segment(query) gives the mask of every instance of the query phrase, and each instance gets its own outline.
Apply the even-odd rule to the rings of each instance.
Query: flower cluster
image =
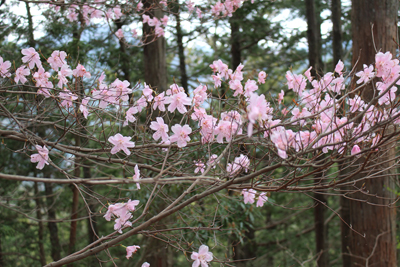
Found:
[[[132,226],[132,224],[129,220],[133,217],[132,216],[131,212],[135,211],[136,206],[139,204],[139,200],[128,200],[128,202],[126,203],[118,203],[110,205],[109,206],[107,211],[104,217],[107,221],[111,221],[112,217],[116,217],[115,221],[114,230],[119,231],[117,232],[122,233],[122,228],[126,226]]]

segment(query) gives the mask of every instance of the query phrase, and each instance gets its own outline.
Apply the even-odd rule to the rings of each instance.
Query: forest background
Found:
[[[286,72],[302,73],[313,65],[313,76],[318,77],[333,71],[340,58],[345,63],[349,85],[354,74],[351,70],[356,64],[354,52],[354,9],[359,10],[360,16],[369,17],[348,1],[329,0],[281,1],[247,1],[231,15],[209,16],[209,2],[183,3],[169,2],[163,12],[151,9],[152,1],[145,2],[142,13],[137,10],[137,3],[125,2],[111,2],[106,4],[111,8],[119,6],[123,14],[106,21],[96,17],[88,23],[80,12],[77,21],[70,22],[66,12],[71,4],[83,5],[84,2],[17,1],[3,0],[0,7],[0,55],[17,67],[21,61],[21,49],[32,47],[48,58],[53,50],[66,51],[70,62],[83,64],[95,77],[104,72],[109,82],[118,79],[128,81],[132,88],[143,87],[143,81],[162,92],[175,82],[190,94],[201,82],[212,88],[210,63],[221,58],[234,71],[242,62],[248,76],[264,71],[268,74],[265,84],[259,85],[258,91],[276,99],[281,90],[287,91]],[[345,211],[349,208],[343,199],[346,192],[334,187],[323,190],[283,190],[276,192],[268,192],[268,200],[261,209],[244,203],[240,190],[223,190],[206,199],[201,199],[189,208],[149,226],[146,230],[123,241],[124,246],[138,245],[142,248],[127,261],[125,248],[118,244],[70,265],[81,266],[139,266],[146,261],[153,266],[191,266],[190,253],[205,243],[219,260],[211,266],[358,266],[350,259],[356,254],[367,267],[381,235],[375,235],[366,255],[349,249],[349,235],[354,230],[368,236],[367,230],[355,228]],[[178,183],[166,187],[145,182],[139,192],[134,184],[64,184],[13,180],[2,176],[0,180],[0,266],[42,266],[61,259],[112,232],[112,224],[103,218],[109,204],[132,199],[148,198],[156,188],[159,192],[152,205],[162,207],[179,196],[182,189]],[[76,177],[89,178],[96,176],[121,177],[133,176],[133,170],[108,162],[97,164],[93,158],[63,155],[53,160],[61,169],[46,165],[45,170],[36,170],[22,141],[9,136],[6,110],[18,113],[42,104],[41,98],[20,94],[22,106],[14,106],[6,91],[2,91],[0,170],[2,174],[35,177],[65,178],[68,172]],[[88,145],[93,150],[103,148],[76,133],[97,122],[97,117],[80,126],[68,125],[64,141],[76,146]],[[168,18],[165,35],[157,38],[146,36],[154,27],[142,26],[143,13]],[[55,117],[37,118],[30,131],[52,137],[58,130],[52,128]],[[293,92],[287,92],[280,108],[290,109],[297,104]],[[392,205],[397,197],[390,196],[390,204],[373,205],[368,198],[361,210],[373,206],[393,210]],[[340,172],[341,164],[334,164],[319,173],[328,176]],[[385,35],[385,42],[396,45],[397,25],[396,33]],[[383,214],[371,211],[376,217],[362,220],[384,221]],[[382,186],[396,196],[399,189],[396,182],[393,187]],[[236,151],[237,155],[250,152],[241,143]],[[359,62],[373,65],[374,53]],[[396,255],[387,262],[378,266],[396,266]],[[188,158],[202,157],[202,152],[193,150]],[[281,166],[272,174],[278,176],[288,171]],[[187,169],[195,168],[192,160],[186,160]],[[128,160],[144,164],[149,158]],[[2,90],[8,90],[5,80],[1,78]],[[370,35],[368,42],[380,43]],[[396,248],[397,235],[390,245]],[[370,1],[372,5],[381,5],[381,1]],[[397,21],[398,5],[392,22]],[[215,95],[224,100],[224,94],[220,92]],[[373,33],[372,24],[366,24],[367,28]],[[119,29],[125,33],[123,38],[118,33]],[[138,120],[146,121],[147,117],[143,115]],[[381,49],[394,50],[383,45]]]

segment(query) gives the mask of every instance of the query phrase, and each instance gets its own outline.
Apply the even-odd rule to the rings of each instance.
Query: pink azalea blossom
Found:
[[[37,148],[38,153],[36,154],[32,154],[31,157],[31,162],[34,163],[38,162],[36,168],[41,170],[42,169],[44,168],[45,164],[48,165],[49,165],[49,158],[48,153],[49,155],[49,151],[44,145],[43,147],[39,145],[35,145],[36,150]]]
[[[172,95],[166,98],[164,102],[166,103],[164,104],[170,104],[168,107],[168,111],[172,113],[177,109],[182,114],[187,112],[185,105],[189,105],[190,106],[192,101],[191,100],[184,92],[179,92],[179,93]]]
[[[42,86],[47,87],[49,86],[47,86],[49,82],[48,78],[51,76],[49,72],[46,72],[42,66],[39,66],[38,69],[38,71],[33,74],[33,78],[34,78],[36,82],[36,86],[40,87]]]
[[[89,113],[87,107],[87,105],[90,99],[90,97],[86,97],[82,100],[81,104],[79,108],[85,118],[86,120]]]
[[[309,67],[304,74],[309,82],[312,82],[313,77],[312,79],[311,75],[311,71],[312,67]]]
[[[157,117],[156,120],[156,122],[154,121],[151,122],[150,128],[155,131],[156,131],[153,135],[154,140],[156,140],[156,141],[161,138],[163,142],[167,141],[169,139],[168,132],[169,129],[167,124],[165,124],[163,118],[161,117]]]
[[[344,70],[344,63],[340,60],[339,60],[335,68],[335,72],[339,74],[340,76],[342,73],[343,68]]]
[[[165,27],[167,26],[169,18],[168,19],[168,15],[167,17],[165,14],[163,18],[161,18],[162,25]]]
[[[358,145],[354,145],[351,151],[351,155],[354,155],[360,153],[361,151],[360,147]]]
[[[136,9],[138,12],[143,9],[143,3],[141,2],[140,1],[137,5]]]
[[[126,251],[127,253],[126,258],[129,259],[139,248],[140,250],[140,246],[133,245],[135,246],[130,246],[126,247]]]
[[[239,94],[243,94],[243,87],[240,80],[232,80],[228,82],[230,83],[229,84],[230,90],[231,88],[234,92],[233,96],[237,96]]]
[[[262,207],[264,204],[268,199],[268,196],[267,198],[266,193],[261,193],[258,198],[256,205],[256,207]]]
[[[185,147],[190,140],[189,134],[192,132],[192,129],[187,125],[182,126],[178,124],[175,124],[175,125],[171,127],[171,131],[175,134],[170,137],[170,142],[177,142],[178,147],[180,148]]]
[[[125,137],[123,136],[119,133],[116,134],[116,135],[109,137],[108,141],[115,146],[110,151],[111,154],[115,154],[122,150],[124,151],[126,155],[130,155],[131,153],[129,149],[127,148],[131,148],[135,147],[135,143],[130,141],[131,139],[131,137]]]
[[[244,203],[247,204],[253,204],[255,200],[255,197],[256,191],[252,189],[243,189],[241,194],[244,196]]]
[[[115,33],[116,37],[119,39],[125,38],[124,37],[124,33],[122,29],[118,29]]]
[[[198,161],[194,161],[194,164],[196,167],[194,171],[194,173],[202,172],[201,173],[203,174],[206,169],[206,165],[201,161],[200,160]]]
[[[144,263],[143,263],[141,267],[150,267],[150,264],[146,262]]]
[[[358,77],[360,77],[360,79],[356,81],[357,84],[364,83],[368,82],[375,74],[373,70],[373,66],[371,64],[368,68],[368,66],[364,64],[363,66],[364,70],[362,71],[357,72],[356,75]]]
[[[250,161],[247,156],[241,154],[239,157],[236,157],[233,163],[228,163],[227,166],[227,171],[231,177],[238,175],[241,171],[242,170],[244,169],[247,174],[248,170],[248,169],[250,165]]]
[[[129,82],[125,80],[123,81],[116,79],[111,85],[109,89],[113,91],[113,95],[115,99],[114,101],[118,103],[120,100],[123,101],[128,101],[129,99],[129,94],[131,94],[133,90],[127,87],[131,84]]]
[[[143,95],[145,96],[147,101],[150,102],[153,98],[153,91],[145,82],[144,84]]]
[[[218,156],[216,154],[212,154],[214,155],[211,155],[209,159],[206,164],[208,165],[206,166],[210,166],[211,164],[212,168],[216,169],[214,168],[217,166],[214,166],[218,163],[217,160]]]
[[[133,178],[133,181],[139,181],[140,179],[140,171],[137,164],[136,163],[134,170],[135,173],[132,178]],[[138,190],[142,188],[140,188],[140,183],[136,183],[137,188]]]
[[[11,66],[11,65],[10,61],[7,61],[3,62],[3,59],[0,55],[0,74],[2,78],[9,77],[11,76],[11,73],[9,73],[9,69]]]
[[[39,68],[40,67],[42,66],[39,55],[34,48],[30,47],[31,48],[23,49],[22,49],[21,53],[25,56],[21,58],[23,63],[28,63],[29,68],[32,69],[33,69],[35,65]]]
[[[255,80],[251,80],[249,79],[245,84],[245,88],[244,86],[245,91],[244,95],[247,97],[250,97],[251,94],[255,92],[254,91],[258,90],[258,87]]]
[[[282,89],[281,91],[278,95],[278,102],[280,105],[283,100],[284,98],[284,92]]]
[[[135,123],[136,119],[133,115],[139,112],[138,111],[138,110],[136,106],[133,106],[129,108],[126,113],[126,119],[123,125],[124,126],[128,125],[129,122],[133,123],[134,121]]]
[[[25,84],[27,81],[28,80],[24,77],[30,74],[29,68],[28,70],[26,67],[27,66],[20,66],[16,71],[16,75],[14,79],[14,81],[18,84],[19,80],[21,83],[21,84]]]
[[[163,92],[158,95],[154,97],[153,110],[156,110],[157,108],[161,111],[165,111],[166,110],[165,107],[165,93]]]
[[[66,64],[67,64],[65,60],[66,56],[67,56],[66,52],[57,50],[52,52],[51,57],[48,58],[47,61],[50,65],[52,69],[57,71],[58,69],[59,68]]]
[[[58,87],[62,88],[64,84],[66,84],[68,83],[67,76],[71,76],[73,72],[72,71],[69,66],[69,65],[64,64],[66,65],[62,65],[60,71],[58,71],[58,77],[59,81],[58,83]]]
[[[73,70],[73,76],[78,77],[82,77],[86,76],[84,77],[89,78],[91,77],[91,74],[88,72],[86,70],[84,66],[80,64],[78,64],[76,68],[76,69]]]
[[[197,252],[193,252],[191,256],[191,259],[194,260],[192,267],[199,267],[200,265],[203,267],[207,267],[209,266],[208,263],[209,262],[213,260],[213,253],[211,252],[209,252],[209,247],[205,245],[201,245],[197,254]]]
[[[265,72],[264,71],[260,71],[262,72],[259,72],[258,77],[258,83],[263,84],[265,83],[265,80],[267,76]]]
[[[65,87],[63,91],[59,93],[59,99],[60,97],[63,101],[61,102],[61,106],[68,108],[73,107],[73,100],[74,102],[77,98],[78,100],[78,96],[77,96],[67,89]]]

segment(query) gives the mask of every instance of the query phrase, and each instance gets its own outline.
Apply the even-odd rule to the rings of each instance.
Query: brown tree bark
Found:
[[[48,223],[48,227],[50,235],[51,251],[51,256],[54,261],[58,261],[61,257],[61,248],[60,241],[58,235],[58,228],[56,222],[51,221],[56,219],[56,214],[52,206],[54,206],[54,201],[55,201],[54,197],[52,184],[48,183],[45,183],[45,187],[46,199],[48,210],[48,219],[50,220]]]
[[[342,17],[341,8],[341,0],[332,0],[331,5],[331,19],[333,26],[332,31],[332,35],[333,57],[333,62],[334,66],[335,66],[342,56],[342,44],[341,15]]]
[[[179,10],[175,13],[176,23],[176,34],[178,49],[179,63],[179,67],[181,78],[181,84],[183,88],[184,88],[186,93],[188,93],[188,78],[186,70],[185,58],[183,42],[183,34],[180,22],[181,22],[179,11]]]
[[[356,183],[354,188],[360,188],[357,192],[348,195],[352,200],[348,200],[350,224],[354,230],[350,230],[348,236],[342,236],[342,240],[346,242],[345,246],[351,262],[349,266],[353,267],[360,266],[379,266],[392,267],[397,266],[396,251],[396,208],[391,206],[395,198],[393,191],[395,179],[391,167],[394,163],[395,149],[386,144],[379,148],[379,152],[374,154],[371,162],[377,166],[374,170],[358,173],[354,179],[360,179],[369,176],[366,180]],[[391,51],[395,56],[396,44],[392,39],[397,40],[397,15],[399,4],[397,0],[372,0],[368,1],[358,0],[352,0],[352,7],[353,58],[352,63],[356,71],[362,70],[362,64],[370,64],[374,62],[376,50],[384,52]],[[362,90],[361,95],[364,101],[370,102],[375,92],[373,86],[367,86]]]
[[[131,83],[130,74],[129,61],[130,59],[128,54],[127,53],[126,49],[126,45],[123,39],[119,39],[119,48],[121,53],[120,56],[120,63],[121,69],[124,74],[123,76],[125,80]],[[121,20],[119,19],[115,21],[116,26],[116,30],[117,30],[121,29],[124,24],[125,23]]]
[[[323,66],[322,67],[321,50],[321,35],[320,26],[321,20],[319,16],[319,12],[318,11],[315,4],[315,0],[305,0],[306,13],[307,27],[307,37],[309,49],[308,58],[309,56],[309,65],[313,67],[311,72],[312,76],[316,77],[316,74],[322,74],[322,70]]]
[[[163,37],[156,38],[154,34],[154,27],[150,27],[147,23],[143,25],[143,29],[144,57],[144,70],[145,82],[153,88],[157,88],[158,92],[166,91],[167,87],[167,78],[166,55],[166,45],[165,38]],[[163,15],[163,11],[161,9],[157,8],[158,2],[153,0],[148,0],[143,2],[145,10],[152,10],[145,13],[151,17],[151,18],[156,17],[160,19]]]
[[[40,262],[42,266],[46,265],[46,259],[44,247],[44,228],[42,220],[42,216],[41,207],[42,207],[41,200],[39,196],[38,182],[34,182],[34,190],[36,198],[35,199],[36,209],[36,213],[38,221],[38,234],[39,254]]]
[[[230,26],[231,30],[231,59],[232,69],[234,72],[241,62],[241,54],[240,33],[240,18],[237,12],[235,12],[229,19]]]
[[[311,72],[313,76],[317,78],[322,75],[322,71],[323,67],[321,51],[321,29],[320,31],[321,19],[319,13],[319,9],[314,0],[305,0],[306,10],[306,15],[308,28],[307,29],[307,34],[309,50],[308,56],[309,58],[309,65],[313,67]],[[329,258],[328,227],[324,224],[327,210],[325,206],[327,202],[326,195],[316,192],[314,195],[315,203],[314,214],[314,218],[316,253],[319,254],[317,261],[317,266],[322,267],[329,267]],[[323,172],[315,174],[314,180],[316,184],[320,183],[323,176]],[[324,154],[318,158],[323,161]]]

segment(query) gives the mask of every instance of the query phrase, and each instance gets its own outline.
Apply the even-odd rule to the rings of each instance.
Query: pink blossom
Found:
[[[156,140],[156,141],[161,138],[163,142],[167,141],[169,139],[168,132],[169,129],[167,124],[165,124],[163,118],[161,117],[157,117],[156,120],[156,122],[154,121],[151,122],[150,128],[155,131],[156,131],[153,135],[154,140]]]
[[[11,65],[10,61],[7,61],[3,62],[3,58],[1,56],[0,59],[0,74],[2,78],[9,77],[12,75],[10,74],[8,69],[12,66]]]
[[[205,245],[201,245],[197,254],[197,252],[193,252],[191,256],[191,259],[194,260],[192,267],[199,267],[200,265],[203,267],[207,267],[209,262],[213,260],[213,253],[211,252],[209,252],[209,247]]]
[[[216,166],[214,166],[218,163],[217,160],[218,156],[216,154],[213,154],[213,156],[212,154],[206,164],[208,165],[206,166],[213,166],[211,167],[215,169]]]
[[[247,204],[253,204],[255,200],[255,197],[256,191],[252,189],[243,189],[241,194],[244,196],[244,203]]]
[[[126,155],[130,155],[131,153],[129,149],[127,148],[131,148],[135,147],[135,143],[130,141],[131,139],[131,137],[125,137],[123,136],[119,133],[116,134],[116,135],[109,137],[108,141],[115,146],[111,149],[111,154],[115,154],[122,150],[124,151]]]
[[[291,89],[300,96],[302,95],[302,93],[306,86],[306,79],[301,75],[292,74],[290,71],[287,71],[286,76],[286,78],[288,82],[288,89]]]
[[[50,87],[48,86],[47,86],[49,82],[48,79],[50,77],[50,73],[45,71],[43,67],[41,65],[39,68],[38,66],[38,71],[33,74],[33,78],[34,78],[36,82],[36,86],[41,87],[41,86]],[[51,86],[52,88],[52,85]]]
[[[234,92],[233,96],[237,96],[239,94],[243,94],[243,87],[240,80],[232,80],[228,82],[230,83],[229,84],[230,90],[231,88]]]
[[[245,93],[243,94],[247,97],[251,97],[250,96],[254,91],[258,90],[258,87],[255,80],[251,80],[249,78],[248,80],[245,84]]]
[[[77,96],[67,89],[65,87],[63,91],[59,93],[59,99],[60,97],[63,101],[61,102],[61,106],[68,108],[73,107],[73,100],[74,102],[77,98],[78,100],[78,96]]]
[[[136,29],[132,29],[131,33],[132,31],[132,36],[133,38],[137,38],[138,36],[137,30]]]
[[[356,81],[357,84],[364,83],[368,82],[375,74],[373,70],[373,66],[371,64],[368,68],[365,64],[363,65],[364,69],[365,70],[357,72],[356,75],[358,77],[360,77],[360,79]]]
[[[36,168],[41,170],[42,169],[44,168],[45,164],[48,165],[49,165],[49,158],[48,153],[49,155],[49,151],[44,145],[43,147],[39,145],[35,145],[36,150],[37,148],[38,153],[36,154],[32,154],[31,157],[31,162],[34,163],[38,162]]]
[[[334,71],[340,75],[342,74],[342,71],[344,67],[344,63],[340,60],[339,60],[336,66]]]
[[[206,115],[205,113],[205,116],[206,117],[198,119],[200,120],[199,122],[200,132],[202,136],[202,143],[206,143],[211,142],[214,138],[214,130],[217,120],[217,119],[210,115]]]
[[[261,193],[258,198],[256,205],[256,207],[262,207],[264,204],[268,199],[268,196],[267,198],[266,193]]]
[[[116,79],[111,85],[110,90],[114,91],[113,92],[113,97],[114,95],[115,99],[114,101],[118,103],[120,100],[123,101],[128,101],[129,99],[129,94],[131,94],[133,90],[127,87],[131,84],[129,82],[125,80],[123,81]]]
[[[227,171],[231,177],[238,175],[242,170],[245,170],[245,172],[248,172],[248,169],[250,165],[250,161],[247,156],[241,154],[239,157],[236,157],[233,163],[228,163],[227,166]]]
[[[117,20],[123,15],[121,11],[121,8],[118,6],[117,6],[113,8],[115,19]]]
[[[170,104],[168,107],[168,111],[172,113],[177,109],[182,114],[187,112],[185,105],[189,105],[190,106],[192,101],[191,100],[184,92],[179,92],[179,93],[171,95],[165,99],[165,104]]]
[[[85,118],[86,120],[89,113],[87,107],[87,105],[90,99],[89,97],[85,97],[82,101],[80,106],[79,108]]]
[[[150,267],[150,264],[146,262],[144,263],[143,263],[141,267]]]
[[[265,95],[263,95],[263,94],[259,96],[256,94],[252,94],[249,99],[248,102],[247,109],[247,113],[249,121],[248,128],[248,134],[249,138],[252,135],[253,131],[253,126],[256,122],[257,121],[260,123],[269,119],[272,118],[271,114],[273,111],[273,109],[269,107],[269,103],[265,100]]]
[[[194,107],[194,111],[191,115],[191,119],[195,121],[199,121],[205,119],[207,115],[207,114],[204,108],[194,106],[196,107]]]
[[[161,18],[162,25],[165,27],[167,26],[169,18],[168,19],[168,15],[167,17],[165,14],[163,18]]]
[[[200,84],[193,92],[194,95],[193,100],[195,106],[198,107],[207,99],[207,87],[204,85]]]
[[[86,76],[84,77],[89,78],[91,77],[91,74],[88,72],[86,70],[84,66],[80,64],[78,64],[76,68],[76,69],[73,70],[73,76],[78,77],[82,77]]]
[[[191,14],[194,10],[194,3],[189,0],[190,1],[186,1],[186,6],[187,4],[189,14]]]
[[[284,92],[282,89],[281,91],[278,95],[278,102],[280,105],[283,100],[284,98]]]
[[[133,245],[135,246],[130,246],[126,247],[126,251],[127,253],[126,258],[129,259],[139,248],[140,250],[140,246]]]
[[[175,134],[170,137],[170,141],[173,142],[177,142],[178,147],[181,148],[186,146],[188,141],[190,141],[191,140],[189,136],[189,135],[192,131],[192,129],[187,125],[182,126],[178,124],[175,124],[175,125],[171,127],[171,131]]]
[[[77,13],[73,10],[69,9],[69,14],[68,12],[67,19],[71,22],[73,22],[78,20],[78,13]]]
[[[351,151],[351,155],[354,155],[360,153],[361,151],[360,147],[358,145],[354,145]]]
[[[58,87],[62,88],[64,84],[67,84],[68,82],[69,81],[65,78],[68,76],[71,76],[73,72],[72,71],[69,66],[65,64],[66,65],[62,65],[60,71],[58,71],[58,77],[59,81],[58,83]]]
[[[42,66],[39,55],[34,48],[30,47],[31,48],[23,49],[22,48],[21,53],[25,56],[21,58],[23,63],[28,63],[29,68],[32,69],[33,69],[35,65],[39,68],[40,67]]]
[[[177,94],[181,92],[185,92],[184,88],[179,86],[175,83],[173,84],[169,87],[171,88],[166,91],[166,95],[173,95]]]
[[[312,82],[311,71],[312,67],[309,67],[304,74],[309,82]]]
[[[137,5],[136,10],[139,11],[143,9],[143,3],[141,2],[140,1]]]
[[[260,71],[262,72],[259,72],[258,77],[258,83],[263,84],[265,83],[265,80],[267,76],[265,72],[264,71]]]
[[[16,71],[16,78],[15,76],[14,81],[18,84],[19,80],[21,83],[21,84],[25,84],[27,81],[28,80],[24,77],[30,74],[29,68],[28,70],[26,67],[27,66],[20,66]]]
[[[194,161],[194,164],[196,167],[194,171],[194,173],[198,173],[199,171],[203,174],[206,169],[206,165],[201,161],[200,160],[198,161]]]
[[[392,55],[390,52],[386,52],[384,55],[382,52],[378,52],[375,57],[375,66],[377,70],[377,74],[376,72],[377,77],[381,77],[387,74],[389,71],[390,73]]]
[[[143,95],[145,96],[147,101],[150,102],[153,98],[153,91],[145,82],[144,84]]]
[[[115,35],[116,35],[118,39],[120,39],[124,38],[124,33],[122,29],[118,29],[115,33]]]
[[[152,108],[153,106],[153,110],[156,110],[157,108],[161,111],[165,111],[166,110],[165,107],[165,99],[164,92],[161,93],[154,98],[154,102]]]
[[[50,65],[53,70],[57,70],[64,65],[67,64],[65,60],[66,56],[67,56],[66,52],[57,50],[52,52],[51,57],[48,58],[47,61]]]
[[[198,18],[201,19],[202,17],[202,12],[200,8],[196,7],[196,13]]]
[[[131,122],[132,123],[136,121],[136,119],[133,115],[137,113],[138,113],[138,111],[137,107],[133,106],[129,108],[126,113],[126,119],[123,125],[124,126],[128,125],[128,122]]]
[[[137,164],[136,163],[134,170],[135,173],[132,178],[133,178],[133,181],[139,181],[140,179],[140,171]],[[142,188],[140,188],[140,183],[136,183],[137,188],[138,190]]]

